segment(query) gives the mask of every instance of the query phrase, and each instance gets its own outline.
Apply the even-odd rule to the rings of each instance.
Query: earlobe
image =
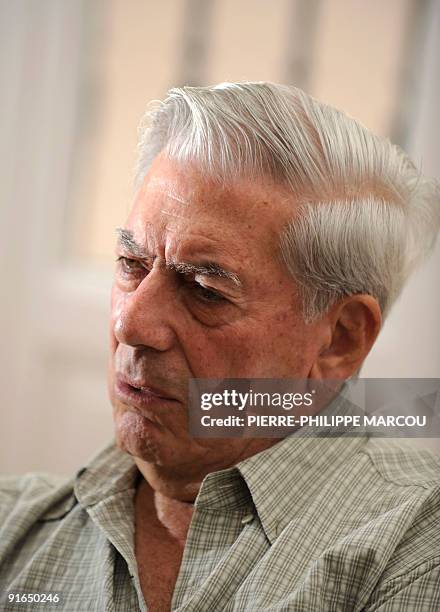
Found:
[[[312,369],[313,377],[321,379],[347,379],[359,369],[372,347],[377,337],[381,327],[381,313],[377,300],[371,296],[362,294],[347,297],[335,304],[330,310],[327,316],[331,338],[328,346],[323,349]]]

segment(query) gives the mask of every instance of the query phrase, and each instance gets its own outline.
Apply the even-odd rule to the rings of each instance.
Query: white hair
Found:
[[[162,151],[173,160],[196,162],[209,176],[225,182],[242,177],[269,177],[292,192],[292,220],[280,237],[281,256],[300,288],[305,319],[311,321],[323,314],[335,302],[347,295],[368,294],[376,298],[385,317],[411,271],[433,248],[440,225],[440,192],[438,183],[422,176],[405,153],[387,140],[378,137],[341,111],[317,101],[298,88],[262,82],[221,83],[213,87],[187,87],[171,89],[165,100],[146,114],[139,131],[139,152],[134,188],[139,188],[153,159]]]

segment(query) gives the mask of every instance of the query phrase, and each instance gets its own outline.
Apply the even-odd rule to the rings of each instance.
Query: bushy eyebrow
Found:
[[[196,264],[185,262],[169,262],[166,267],[174,270],[179,273],[184,274],[204,275],[207,276],[224,278],[231,281],[237,286],[241,286],[241,282],[236,274],[226,270],[216,263],[214,262],[201,262],[200,264]]]
[[[237,274],[225,269],[215,262],[208,261],[206,262],[195,263],[171,261],[166,264],[167,268],[175,271],[181,274],[188,274],[201,275],[226,279],[232,281],[236,286],[240,287],[242,283]],[[151,256],[134,240],[133,233],[129,230],[118,228],[116,230],[119,245],[128,252],[138,258],[143,259],[152,260]]]
[[[148,256],[146,252],[138,245],[134,239],[133,234],[131,231],[120,228],[116,228],[116,232],[118,239],[118,244],[123,248],[129,252],[137,257],[142,258],[147,258]]]

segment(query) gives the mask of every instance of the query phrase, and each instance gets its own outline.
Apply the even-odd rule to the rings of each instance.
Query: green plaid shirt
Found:
[[[392,441],[345,437],[330,439],[292,436],[230,469],[209,474],[203,482],[197,500],[172,601],[172,610],[191,612],[291,611],[330,612],[367,610],[371,612],[440,611],[440,460],[429,452],[401,450]],[[8,603],[8,594],[58,593],[61,600],[56,609],[71,611],[147,611],[141,590],[134,553],[134,498],[137,469],[132,459],[110,444],[71,480],[62,484],[49,476],[32,474],[17,478],[3,478],[1,485],[0,538],[0,607],[1,611],[48,609],[48,604]]]

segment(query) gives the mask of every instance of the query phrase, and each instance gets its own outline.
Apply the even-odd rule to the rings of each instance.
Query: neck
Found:
[[[156,528],[163,529],[175,540],[184,545],[189,527],[194,507],[192,503],[183,501],[163,494],[151,488],[150,484],[142,477],[139,481],[135,497],[136,519],[137,530],[150,532],[151,528]]]
[[[165,466],[161,464],[146,461],[138,457],[134,457],[135,462],[141,474],[153,490],[166,497],[184,502],[193,502],[196,498],[204,478],[210,473],[230,468],[245,459],[265,450],[281,440],[278,438],[266,439],[260,438],[249,440],[232,454],[227,457],[221,455],[210,459],[208,449],[203,449],[203,453],[191,462],[176,464]]]
[[[201,486],[202,481],[206,474],[204,473],[189,475],[183,475],[179,474],[174,470],[168,470],[158,465],[146,462],[138,458],[134,458],[141,475],[152,491],[162,497],[179,502],[192,504],[195,500]]]

